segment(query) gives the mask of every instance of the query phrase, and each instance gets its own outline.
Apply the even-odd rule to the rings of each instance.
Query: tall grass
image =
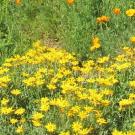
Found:
[[[135,25],[134,19],[128,18],[125,14],[126,9],[130,8],[134,8],[135,2],[128,0],[119,0],[115,1],[107,0],[106,1],[100,0],[79,0],[75,1],[73,5],[68,5],[66,0],[60,0],[62,1],[56,0],[55,1],[49,0],[44,0],[46,1],[40,0],[36,1],[26,0],[21,1],[21,5],[16,5],[15,1],[1,0],[0,3],[1,4],[0,9],[1,14],[0,21],[0,48],[2,59],[11,55],[15,53],[22,53],[30,47],[31,42],[37,39],[41,39],[45,40],[48,38],[55,39],[66,49],[71,52],[75,52],[78,57],[82,59],[85,59],[90,56],[95,58],[95,54],[89,52],[89,48],[91,44],[91,40],[94,35],[98,36],[101,40],[102,46],[102,50],[96,53],[102,55],[115,54],[113,53],[118,51],[116,50],[124,44],[128,44],[129,37],[135,33],[135,29],[131,27]],[[96,24],[96,18],[103,15],[106,15],[110,17],[111,21],[106,25]],[[112,10],[117,7],[121,9],[121,13],[119,16],[115,16],[112,11]]]
[[[135,3],[134,1],[124,0],[118,0],[114,2],[115,1],[107,0],[106,1],[100,0],[86,0],[80,1],[82,0],[77,0],[74,4],[69,6],[66,2],[65,0],[60,0],[62,1],[57,0],[54,2],[47,0],[49,1],[46,0],[46,5],[45,3],[46,8],[45,12],[51,14],[46,16],[49,19],[48,23],[51,27],[49,28],[54,31],[55,36],[59,39],[67,50],[71,52],[76,52],[76,54],[82,58],[88,57],[92,53],[89,53],[89,47],[91,43],[91,38],[96,35],[100,37],[102,42],[103,48],[101,53],[99,54],[111,54],[118,50],[115,49],[124,45],[122,44],[128,44],[128,41],[129,37],[135,33],[135,29],[131,28],[134,26],[135,22],[129,18],[125,15],[125,11],[130,8],[133,8]],[[106,25],[102,25],[96,24],[96,18],[102,16],[102,15],[106,15],[110,17],[111,21],[110,23]],[[112,12],[114,8],[119,8],[121,9],[121,13],[119,16],[115,16]],[[95,52],[94,55],[95,57]]]
[[[45,31],[46,33],[44,19],[41,15],[42,9],[41,3],[37,2],[32,2],[27,0],[23,1],[22,0],[20,5],[16,5],[15,1],[3,0],[1,0],[0,3],[0,10],[1,14],[0,19],[0,48],[1,56],[0,60],[2,63],[5,58],[17,53],[20,54],[24,52],[31,46],[32,42],[38,39],[42,39],[44,36]]]

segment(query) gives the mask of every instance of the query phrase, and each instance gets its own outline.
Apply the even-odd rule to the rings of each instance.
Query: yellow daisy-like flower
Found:
[[[45,129],[46,127],[47,131],[51,133],[55,131],[56,129],[56,125],[53,123],[49,122],[46,126],[45,124]]]
[[[2,112],[0,113],[6,115],[12,113],[14,111],[12,107],[2,107],[0,111]]]
[[[82,128],[82,123],[81,123],[77,121],[78,122],[73,122],[72,127],[73,131],[75,132],[79,132],[83,127]]]
[[[25,109],[24,108],[21,108],[17,109],[14,113],[17,115],[22,115],[25,111]]]
[[[45,116],[41,113],[37,112],[33,114],[32,119],[35,120],[39,120],[43,118]]]
[[[41,122],[38,120],[32,120],[33,125],[36,127],[37,127],[41,126]]]
[[[17,89],[13,89],[11,92],[11,94],[15,95],[16,96],[20,95],[21,93],[21,91]]]
[[[114,131],[113,129],[112,135],[126,135],[126,134],[122,132],[115,129]]]
[[[135,43],[135,36],[133,37],[131,37],[130,40],[131,43]]]
[[[88,135],[90,131],[88,128],[85,128],[79,131],[79,135]]]
[[[135,129],[135,123],[134,121],[133,126]]]
[[[92,46],[90,47],[90,51],[93,51],[101,47],[100,43],[100,39],[98,37],[94,37],[92,40]]]
[[[1,105],[7,105],[7,104],[9,101],[9,99],[3,98],[1,101]]]
[[[107,121],[103,118],[99,118],[98,117],[97,122],[99,125],[103,125],[107,124]]]
[[[121,99],[123,100],[119,101],[120,110],[129,106],[133,104],[135,102],[133,100],[127,99]]]
[[[130,17],[134,16],[135,14],[135,9],[130,9],[126,11],[126,15]]]
[[[25,123],[26,121],[25,117],[24,119],[23,117],[21,120],[20,118],[20,123]]]
[[[17,126],[16,133],[23,133],[24,131],[24,129],[22,125],[18,127]]]
[[[129,81],[129,86],[135,88],[135,81]]]
[[[16,124],[18,121],[18,120],[13,118],[11,119],[10,120],[11,125],[12,124]]]

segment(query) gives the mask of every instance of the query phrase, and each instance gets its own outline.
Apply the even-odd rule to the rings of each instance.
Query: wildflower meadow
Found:
[[[82,0],[1,0],[0,3],[0,135],[87,135],[135,135],[135,1],[133,0]]]

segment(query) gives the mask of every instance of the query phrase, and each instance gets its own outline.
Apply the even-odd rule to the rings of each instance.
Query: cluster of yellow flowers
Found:
[[[115,129],[112,134],[113,135],[134,135],[135,133],[133,131],[125,132],[119,131]]]
[[[0,108],[1,122],[8,125],[12,132],[29,134],[30,130],[41,129],[46,134],[73,135],[73,134],[80,135],[98,134],[98,129],[101,128],[108,127],[108,133],[112,131],[112,135],[116,135],[121,134],[121,131],[113,130],[110,127],[111,123],[115,117],[112,113],[113,109],[120,116],[124,111],[128,113],[125,117],[129,116],[129,113],[132,113],[135,106],[135,95],[134,91],[135,85],[135,74],[129,71],[134,70],[135,64],[135,48],[124,47],[120,54],[114,58],[107,56],[101,57],[94,60],[87,60],[82,62],[82,66],[79,66],[79,61],[72,55],[66,51],[54,48],[49,48],[43,45],[38,41],[33,44],[33,48],[21,56],[17,55],[11,58],[6,59],[2,66],[0,68],[0,93],[1,97],[0,104],[1,104]],[[93,49],[97,49],[100,45],[99,38],[95,37],[93,40]],[[130,114],[130,123],[133,130],[133,121],[134,117]],[[132,130],[124,133],[124,134],[129,135],[135,134]],[[122,78],[127,78],[126,81]]]

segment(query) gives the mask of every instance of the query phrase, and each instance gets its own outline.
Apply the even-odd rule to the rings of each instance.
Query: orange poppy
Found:
[[[71,5],[74,3],[74,0],[67,0],[67,2],[70,6]]]
[[[109,17],[107,16],[100,16],[102,17],[98,17],[96,21],[98,22],[96,23],[104,23],[109,21]]]
[[[17,6],[18,5],[21,3],[21,0],[17,0],[15,1]]]
[[[119,8],[115,8],[114,10],[113,8],[113,12],[115,15],[119,15],[121,11],[120,10]]]

